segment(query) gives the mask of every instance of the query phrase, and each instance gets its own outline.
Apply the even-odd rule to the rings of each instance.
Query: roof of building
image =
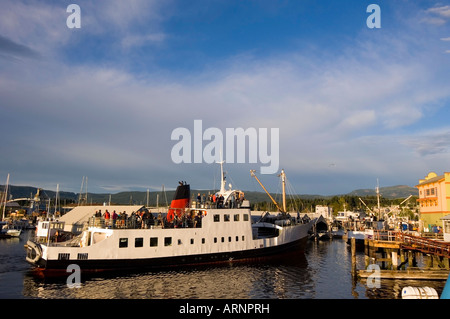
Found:
[[[433,175],[431,175],[432,173],[430,173],[424,180],[420,180],[418,185],[416,185],[416,187],[431,183],[437,182],[445,179],[445,175],[441,175],[432,177],[431,176],[436,175],[434,172]]]

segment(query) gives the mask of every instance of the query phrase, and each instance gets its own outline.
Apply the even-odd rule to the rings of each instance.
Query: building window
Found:
[[[182,244],[182,240],[180,239],[179,238],[177,242],[179,246],[180,245]]]
[[[239,214],[235,214],[234,217],[234,221],[237,222],[239,221]]]
[[[217,237],[214,237],[214,243],[217,243]]]
[[[135,247],[143,247],[143,238],[135,238]]]
[[[128,247],[128,238],[120,238],[119,241],[119,248],[124,248]]]
[[[158,238],[156,237],[151,237],[150,240],[150,247],[153,247],[158,246]]]
[[[244,221],[248,221],[249,219],[249,215],[248,214],[244,214],[243,218],[244,216]]]
[[[164,246],[171,246],[172,244],[172,237],[165,237],[164,240]]]
[[[190,242],[191,245],[194,244],[194,239],[192,238],[191,237]]]
[[[229,222],[230,220],[230,214],[225,214],[224,216],[224,220],[225,222]]]
[[[221,237],[221,241],[223,244],[225,240],[224,237]]]
[[[214,222],[220,222],[220,215],[219,214],[216,214],[213,216]]]
[[[202,238],[202,244],[205,244],[205,238]]]

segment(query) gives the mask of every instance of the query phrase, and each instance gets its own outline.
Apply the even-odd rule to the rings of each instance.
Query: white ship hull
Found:
[[[27,245],[27,261],[41,269],[52,270],[66,270],[68,265],[75,264],[84,270],[96,271],[110,269],[154,268],[195,264],[229,262],[257,259],[292,251],[303,251],[308,238],[308,231],[312,226],[312,222],[302,224],[293,219],[289,220],[290,225],[278,225],[274,223],[252,223],[249,209],[200,209],[195,211],[203,215],[200,228],[170,228],[154,227],[150,229],[119,229],[97,228],[92,227],[84,231],[77,241],[70,241],[58,243],[42,242],[41,243],[29,241]]]

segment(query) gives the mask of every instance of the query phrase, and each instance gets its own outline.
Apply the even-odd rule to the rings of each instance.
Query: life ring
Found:
[[[34,252],[34,254],[30,253],[27,252],[27,254],[26,259],[31,263],[36,264],[38,260],[42,257],[42,251],[40,245],[35,243],[31,241],[28,241],[27,244],[27,250],[30,250]]]

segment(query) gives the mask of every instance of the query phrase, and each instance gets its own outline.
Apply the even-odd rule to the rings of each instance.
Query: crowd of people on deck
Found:
[[[136,212],[132,212],[129,216],[125,211],[117,213],[114,209],[111,213],[107,208],[104,212],[97,210],[93,217],[98,219],[104,221],[104,226],[108,228],[148,229],[154,226],[159,226],[165,228],[197,228],[201,227],[201,221],[203,217],[202,211],[195,211],[193,210],[185,213],[180,216],[176,216],[172,222],[167,221],[167,218],[160,211],[156,216],[147,209],[143,209]]]
[[[147,229],[155,226],[159,226],[165,228],[196,228],[201,227],[201,221],[204,216],[201,210],[186,210],[181,214],[175,214],[175,218],[169,222],[166,217],[160,211],[156,216],[147,209],[143,209],[133,212],[129,215],[126,211],[120,212],[106,210],[97,210],[93,217],[104,222],[104,226],[110,228],[129,228],[138,229],[136,228]],[[223,195],[217,193],[208,195],[198,193],[197,198],[197,208],[202,208],[206,205],[212,208],[239,208],[244,200],[244,194],[240,192],[236,192],[229,196],[226,202]]]
[[[197,198],[197,204],[202,205],[209,205],[213,208],[239,208],[244,200],[244,193],[240,192],[235,192],[230,195],[226,201],[223,195],[218,193],[208,195],[198,193]]]

